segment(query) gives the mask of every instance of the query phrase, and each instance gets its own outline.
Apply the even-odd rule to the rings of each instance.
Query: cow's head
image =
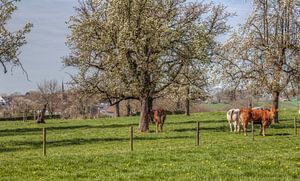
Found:
[[[272,119],[272,123],[275,123],[275,119],[274,121],[275,116],[278,111],[277,108],[276,110],[274,106],[272,106],[271,110],[268,111],[269,114],[269,118]]]

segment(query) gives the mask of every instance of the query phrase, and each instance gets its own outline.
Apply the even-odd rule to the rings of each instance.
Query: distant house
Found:
[[[106,116],[113,117],[115,114],[115,110],[114,106],[110,106],[110,104],[108,103],[99,103],[97,104],[93,107],[94,112],[93,110],[93,113],[94,115],[99,113]]]
[[[112,117],[115,115],[115,107],[113,106],[109,106],[104,112],[105,115]]]
[[[280,98],[280,101],[285,102],[290,100],[287,98]]]
[[[8,101],[1,96],[0,97],[0,106],[4,106],[8,105]]]
[[[109,107],[109,103],[100,103],[95,106],[100,110],[100,111],[105,110]]]

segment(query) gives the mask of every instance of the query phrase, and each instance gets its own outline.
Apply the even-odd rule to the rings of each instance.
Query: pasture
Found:
[[[255,126],[255,139],[253,143],[250,134],[247,138],[242,134],[230,133],[224,112],[213,112],[192,114],[189,118],[183,115],[168,115],[164,128],[165,132],[156,134],[154,123],[150,127],[150,133],[140,133],[136,131],[138,117],[129,117],[88,120],[47,120],[45,125],[38,125],[30,121],[26,122],[19,121],[13,122],[0,122],[0,180],[300,180],[300,138],[298,129],[298,136],[294,136],[293,124],[292,120],[296,113],[290,112],[280,112],[280,123],[267,128],[267,137],[259,136],[259,126]],[[47,127],[47,156],[43,156],[42,147],[42,127]],[[195,146],[195,131],[196,121],[200,121],[200,146]],[[134,126],[134,151],[130,151],[129,138],[129,132],[130,126]],[[250,132],[250,124],[247,128]]]

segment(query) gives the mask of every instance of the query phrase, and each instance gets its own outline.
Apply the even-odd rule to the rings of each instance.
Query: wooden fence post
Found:
[[[254,141],[254,121],[251,121],[252,135],[252,141]]]
[[[296,117],[294,117],[294,135],[297,135],[297,128]]]
[[[43,128],[43,155],[46,156],[46,128]]]
[[[199,146],[199,145],[200,140],[199,142],[200,138],[199,140],[200,134],[199,135],[200,130],[200,123],[198,120],[197,124],[196,135],[196,145]]]
[[[131,125],[130,130],[130,146],[132,152],[133,150],[133,128]]]

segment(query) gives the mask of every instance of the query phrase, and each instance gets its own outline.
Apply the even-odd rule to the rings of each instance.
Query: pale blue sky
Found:
[[[30,90],[36,90],[36,83],[46,80],[57,79],[55,80],[67,82],[69,79],[67,72],[71,72],[71,70],[63,69],[62,61],[62,57],[67,55],[69,50],[65,45],[66,37],[68,33],[66,22],[71,15],[74,15],[74,7],[78,5],[78,0],[22,0],[18,5],[18,10],[14,13],[13,17],[9,22],[9,29],[16,30],[22,26],[26,22],[30,22],[34,24],[31,32],[27,36],[28,44],[23,47],[20,59],[29,76],[30,81],[27,80],[26,77],[19,68],[14,68],[12,73],[3,74],[3,71],[0,67],[0,94],[17,92],[24,93]],[[215,0],[216,3],[222,3],[228,7],[228,11],[235,12],[238,14],[230,20],[230,24],[235,27],[239,23],[243,23],[251,10],[250,4],[250,0]]]

